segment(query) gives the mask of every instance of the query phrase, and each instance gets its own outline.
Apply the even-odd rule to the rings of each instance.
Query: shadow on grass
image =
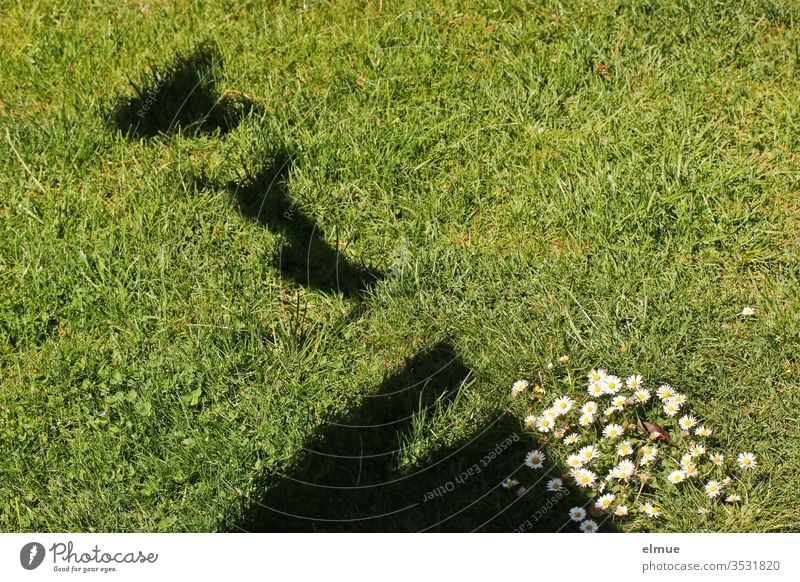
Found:
[[[241,181],[228,183],[224,186],[231,194],[242,214],[258,222],[282,238],[273,259],[275,266],[284,277],[306,287],[320,290],[327,293],[341,293],[348,298],[358,298],[384,276],[378,271],[352,262],[338,249],[340,245],[333,246],[327,242],[324,233],[315,220],[306,214],[290,197],[288,184],[293,158],[288,152],[282,151],[277,154],[271,162],[259,170],[256,174]],[[216,186],[201,179],[200,189]]]
[[[546,493],[545,481],[564,472],[563,466],[535,472],[522,464],[529,445],[519,435],[519,422],[504,413],[476,424],[473,433],[448,446],[407,464],[408,469],[397,466],[413,427],[443,408],[456,406],[460,389],[472,380],[473,374],[448,342],[443,342],[408,359],[399,371],[384,380],[373,395],[366,398],[361,406],[345,416],[331,420],[323,431],[308,440],[286,473],[268,472],[258,477],[255,494],[241,507],[223,528],[228,531],[287,532],[327,531],[331,532],[502,531],[575,531],[575,525],[566,518],[569,507],[587,502],[575,493]],[[510,476],[528,485],[541,480],[521,495],[498,485]],[[602,530],[611,530],[608,522]]]
[[[168,65],[160,69],[152,67],[148,78],[139,85],[131,81],[134,95],[119,97],[110,112],[109,119],[117,129],[132,139],[150,138],[162,134],[171,134],[178,131],[192,134],[220,132],[224,134],[237,126],[244,117],[256,109],[256,105],[245,97],[228,94],[218,95],[217,76],[222,67],[222,60],[216,45],[206,42],[197,47],[191,54],[178,56]]]

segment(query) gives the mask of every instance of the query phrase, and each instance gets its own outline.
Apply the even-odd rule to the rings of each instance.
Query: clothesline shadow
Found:
[[[149,72],[138,82],[130,81],[134,94],[118,96],[107,116],[108,122],[131,139],[145,139],[177,132],[196,134],[219,132],[224,134],[235,128],[246,116],[258,110],[258,106],[250,99],[242,95],[231,93],[220,94],[217,86],[219,74],[224,63],[217,46],[209,41],[201,44],[188,54],[178,54],[172,62],[162,67],[151,66]]]
[[[476,422],[474,430],[452,444],[416,458],[410,463],[400,463],[415,426],[427,423],[434,414],[457,411],[460,390],[475,377],[449,342],[442,342],[406,360],[399,370],[385,378],[376,391],[352,412],[329,421],[323,430],[309,439],[286,471],[270,470],[257,477],[255,492],[236,509],[222,529],[226,531],[268,532],[364,532],[575,531],[566,516],[569,508],[587,500],[575,492],[552,493],[545,490],[545,481],[564,472],[563,466],[536,472],[524,466],[524,458],[531,445],[519,435],[519,421],[504,413]],[[521,493],[518,485],[507,490],[499,486],[508,476],[526,484],[537,483]]]
[[[545,493],[544,478],[561,476],[565,469],[556,465],[535,476],[522,462],[531,442],[519,436],[519,421],[504,413],[472,420],[474,429],[429,452],[424,445],[433,418],[454,418],[453,430],[463,431],[463,419],[458,419],[459,395],[475,376],[449,342],[442,342],[409,358],[354,410],[328,421],[322,430],[311,436],[287,468],[272,468],[256,476],[254,489],[220,526],[224,531],[400,531],[561,531],[570,525],[565,516],[570,506],[587,502],[579,493]],[[197,180],[198,190],[227,190],[241,214],[255,221],[281,237],[272,261],[283,277],[302,286],[359,300],[384,276],[379,271],[347,258],[338,240],[332,245],[317,221],[290,195],[290,178],[295,157],[288,151],[279,151],[257,171],[236,182],[218,183],[201,176]],[[222,64],[215,46],[206,43],[187,56],[180,55],[164,69],[151,69],[151,79],[140,87],[133,83],[135,95],[119,98],[109,117],[128,138],[143,139],[176,132],[197,134],[230,131],[257,107],[248,99],[219,94],[216,78]],[[517,479],[529,489],[499,487],[507,478]],[[350,319],[367,310],[367,302],[359,302]]]
[[[349,298],[359,298],[383,277],[379,271],[351,260],[340,250],[338,240],[335,246],[328,242],[322,228],[290,197],[289,182],[294,157],[289,151],[278,151],[272,160],[255,173],[241,180],[219,185],[203,177],[199,181],[199,189],[214,188],[225,188],[230,194],[241,214],[259,223],[281,237],[273,258],[274,265],[283,277],[300,285],[327,293],[340,293]]]

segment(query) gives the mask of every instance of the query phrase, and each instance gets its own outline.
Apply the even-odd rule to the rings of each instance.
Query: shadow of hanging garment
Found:
[[[412,441],[411,431],[435,414],[453,407],[461,388],[472,380],[473,374],[448,342],[443,342],[408,359],[399,371],[385,378],[376,392],[351,413],[333,420],[307,442],[286,473],[267,472],[256,477],[255,493],[221,529],[228,531],[289,532],[324,531],[336,532],[495,531],[576,531],[577,524],[568,519],[569,508],[589,502],[580,491],[547,492],[545,485],[548,478],[563,477],[567,470],[563,465],[548,463],[544,469],[535,472],[524,465],[525,454],[531,447],[530,441],[519,435],[520,421],[502,412],[493,418],[476,419],[474,430],[446,446],[415,459],[401,468],[400,460],[412,454],[403,447]],[[518,494],[519,485],[507,490],[499,485],[510,476],[529,488]],[[610,521],[603,524],[603,531],[613,531]]]
[[[214,43],[203,43],[189,55],[179,55],[168,65],[160,69],[152,67],[147,79],[138,84],[131,82],[135,94],[118,98],[109,115],[109,120],[121,131],[131,139],[150,138],[160,134],[171,134],[179,131],[192,134],[220,132],[224,134],[237,126],[243,118],[258,107],[246,97],[228,94],[219,96],[217,88],[217,76],[222,67],[222,59]]]
[[[308,440],[288,473],[263,475],[258,478],[259,486],[264,488],[263,496],[253,499],[233,525],[233,530],[268,531],[360,530],[384,514],[401,510],[406,502],[394,497],[395,482],[401,475],[394,469],[400,449],[416,418],[452,401],[463,384],[470,380],[471,374],[449,344],[441,343],[405,362],[401,370],[384,380],[376,393],[365,398],[363,404],[350,414],[329,421],[322,432]]]
[[[226,186],[236,201],[241,213],[265,226],[280,236],[281,240],[274,257],[275,266],[284,277],[304,286],[330,293],[341,293],[347,297],[359,297],[384,276],[380,273],[368,267],[353,263],[340,251],[326,241],[323,231],[289,196],[288,181],[293,158],[287,153],[281,153],[267,166],[263,168],[254,176],[241,182],[230,183]]]

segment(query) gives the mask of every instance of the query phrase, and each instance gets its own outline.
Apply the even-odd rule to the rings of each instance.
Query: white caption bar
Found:
[[[581,576],[619,581],[653,578],[665,580],[799,580],[800,534],[531,534],[527,535],[389,534],[0,534],[0,581],[78,580],[143,581],[198,579],[257,580],[393,581],[442,580],[492,580],[552,577],[556,579],[577,579]]]

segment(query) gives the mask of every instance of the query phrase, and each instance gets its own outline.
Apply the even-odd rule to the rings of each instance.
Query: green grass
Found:
[[[753,450],[761,461],[745,505],[702,518],[676,504],[659,524],[635,522],[621,529],[768,531],[800,529],[798,413],[800,409],[800,206],[796,200],[800,183],[800,9],[789,1],[650,2],[407,2],[308,2],[200,4],[186,2],[2,3],[0,119],[0,531],[201,531],[233,529],[270,490],[293,508],[333,505],[324,494],[309,500],[279,475],[312,473],[300,452],[317,440],[338,441],[330,420],[364,416],[371,393],[402,382],[438,360],[423,355],[441,341],[473,372],[455,397],[415,416],[399,434],[381,436],[399,448],[375,473],[402,476],[433,466],[421,484],[411,479],[390,498],[349,496],[336,517],[381,513],[414,499],[478,461],[501,437],[475,436],[509,407],[508,390],[517,377],[536,378],[559,354],[568,354],[574,377],[600,365],[681,387],[725,451]],[[320,257],[338,247],[347,263],[387,275],[363,293],[337,293],[282,274],[272,258],[286,239],[279,228],[252,219],[232,193],[282,156],[291,156],[291,168],[280,187],[320,234]],[[213,46],[219,59],[205,71],[204,98],[243,105],[236,114],[196,124],[183,119],[166,134],[129,135],[115,128],[113,112],[153,84],[202,46]],[[427,513],[424,506],[368,523],[338,523],[335,528],[422,529],[469,507],[437,528],[473,529],[509,500],[487,470]],[[543,495],[533,491],[488,528],[509,529],[542,506]],[[518,466],[530,443],[516,443],[494,471]],[[542,528],[556,529],[570,502],[564,500]],[[754,319],[737,317],[745,304],[758,308]],[[450,465],[431,465],[449,450]]]

